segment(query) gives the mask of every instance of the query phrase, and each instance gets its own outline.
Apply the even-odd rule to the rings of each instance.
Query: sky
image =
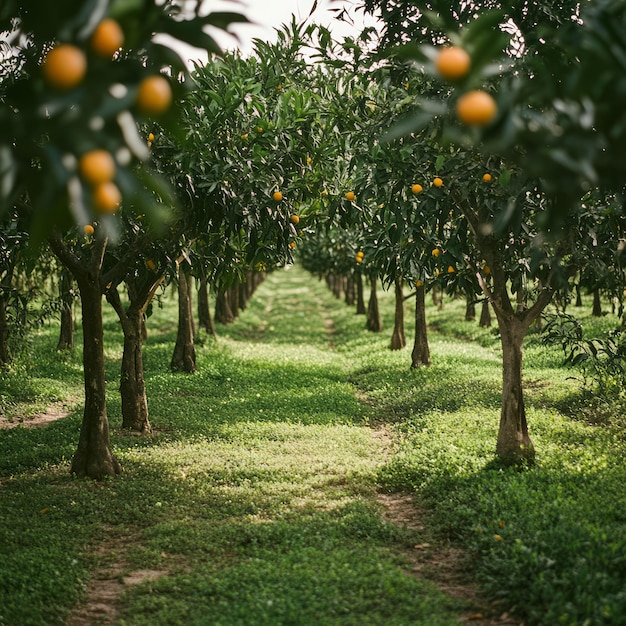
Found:
[[[356,36],[365,25],[369,26],[377,24],[371,16],[364,16],[363,11],[357,10],[358,0],[317,0],[317,8],[312,17],[308,18],[316,0],[205,0],[204,8],[210,11],[232,11],[244,14],[254,24],[236,24],[229,29],[237,33],[239,40],[219,32],[211,32],[223,49],[228,50],[239,48],[244,55],[252,50],[252,39],[257,38],[269,41],[275,40],[275,29],[286,23],[290,23],[292,14],[300,21],[305,19],[328,26],[336,38],[341,38],[348,35]],[[350,18],[354,22],[352,26],[335,19],[333,9],[345,8]],[[189,51],[189,57],[194,60],[204,60],[200,51]]]

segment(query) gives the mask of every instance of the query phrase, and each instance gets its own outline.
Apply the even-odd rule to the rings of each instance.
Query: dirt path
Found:
[[[10,420],[3,415],[0,415],[0,429],[9,429],[21,426],[25,428],[37,428],[45,426],[57,420],[64,418],[74,412],[77,400],[70,399],[65,401],[54,403],[47,408],[45,412],[39,413],[26,417],[17,418],[14,420]]]

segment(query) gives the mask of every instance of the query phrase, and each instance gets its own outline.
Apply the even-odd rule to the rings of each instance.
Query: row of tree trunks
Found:
[[[377,278],[375,275],[370,277],[370,294],[367,311],[366,327],[368,331],[375,332],[381,332],[383,328],[377,293]]]
[[[406,341],[404,323],[404,299],[402,278],[397,276],[394,282],[395,292],[395,306],[394,327],[391,339],[390,346],[392,350],[400,350],[406,346]]]

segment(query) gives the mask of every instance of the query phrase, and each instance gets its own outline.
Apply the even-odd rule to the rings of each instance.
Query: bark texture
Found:
[[[492,321],[490,305],[489,300],[485,299],[482,304],[481,309],[481,313],[479,321],[479,326],[488,328],[492,326]]]
[[[602,317],[602,306],[601,302],[600,293],[596,288],[593,292],[593,296],[592,317]]]
[[[366,328],[372,332],[382,332],[382,319],[380,313],[377,292],[377,279],[375,276],[370,278],[370,296],[368,304]]]
[[[404,323],[404,298],[402,282],[402,278],[399,277],[394,280],[395,292],[395,306],[394,327],[390,346],[392,350],[400,350],[406,346],[406,341]]]
[[[430,362],[431,364],[427,332],[425,298],[425,287],[422,285],[416,288],[415,319],[415,333],[414,344],[412,352],[412,362],[411,367],[416,368],[422,366],[430,366]]]
[[[465,321],[474,321],[476,317],[476,309],[475,302],[472,295],[467,294],[466,299]]]
[[[368,312],[365,304],[363,278],[361,273],[357,273],[355,278],[356,288],[356,315],[364,315]]]
[[[178,293],[178,328],[176,342],[170,365],[171,370],[180,372],[191,373],[196,372],[196,358],[194,338],[194,329],[192,303],[192,278],[190,270],[187,264],[184,263],[179,266]]]
[[[231,310],[229,300],[226,293],[226,290],[220,288],[217,292],[216,297],[214,319],[216,323],[225,324],[229,324],[233,322],[235,318]]]
[[[199,328],[204,330],[210,335],[215,336],[216,334],[215,328],[210,310],[209,299],[209,291],[207,279],[203,274],[200,278],[198,286],[198,296],[197,307],[199,324]]]

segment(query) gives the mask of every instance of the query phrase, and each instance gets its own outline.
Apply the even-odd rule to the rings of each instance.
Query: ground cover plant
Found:
[[[126,470],[120,476],[98,482],[75,479],[67,473],[80,423],[81,354],[54,354],[55,323],[44,326],[33,340],[33,353],[2,372],[5,419],[18,420],[29,404],[40,407],[64,401],[78,411],[38,429],[20,427],[0,430],[0,591],[0,624],[116,623],[121,624],[453,624],[478,612],[473,605],[450,598],[426,578],[411,575],[411,555],[449,544],[463,547],[472,578],[479,581],[495,616],[512,611],[527,624],[622,624],[625,611],[624,437],[619,419],[591,399],[564,363],[561,348],[545,346],[535,331],[526,340],[525,387],[530,426],[539,451],[536,467],[509,469],[495,463],[493,445],[499,409],[500,345],[494,331],[464,320],[464,301],[447,298],[442,308],[428,304],[432,367],[411,369],[408,350],[390,351],[388,333],[367,333],[362,318],[301,269],[293,268],[270,274],[235,324],[219,328],[219,337],[199,336],[196,374],[171,373],[168,366],[176,332],[174,299],[169,291],[148,322],[145,366],[154,435],[144,438],[122,432],[118,385],[122,335],[113,316],[105,319],[108,395],[112,449]],[[387,521],[377,496],[381,492],[413,494],[421,530]],[[88,609],[100,589],[118,585],[107,614]],[[380,293],[384,329],[391,329],[393,295]],[[388,443],[372,435],[382,429],[390,434]],[[595,321],[581,313],[586,328]],[[591,425],[598,408],[604,417]],[[607,315],[597,325],[608,326]]]

